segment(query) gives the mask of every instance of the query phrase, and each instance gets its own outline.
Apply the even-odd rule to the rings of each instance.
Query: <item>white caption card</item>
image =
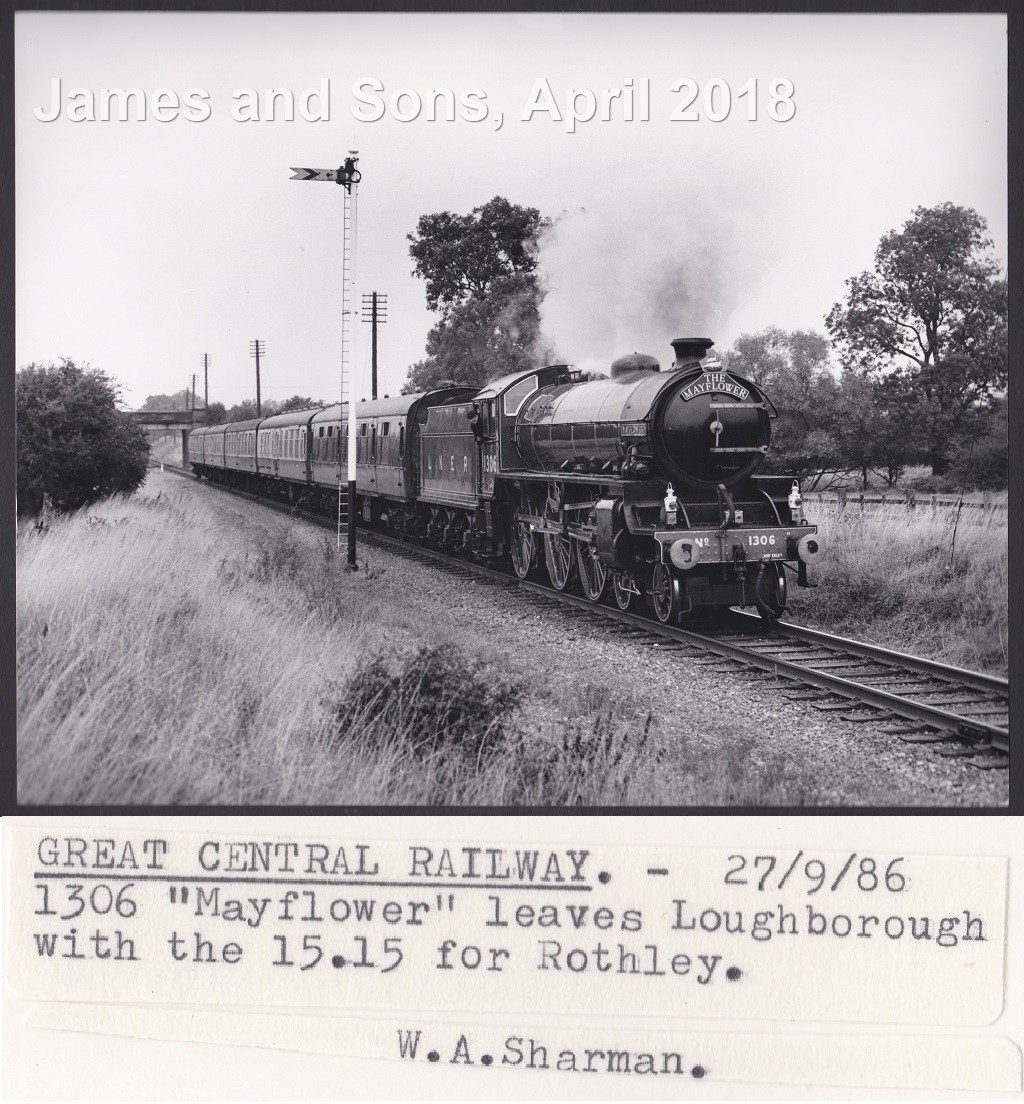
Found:
[[[8,972],[15,993],[28,999],[206,1005],[268,1007],[387,1011],[443,1008],[457,1012],[556,1013],[572,1008],[599,1014],[984,1026],[998,1017],[1002,1008],[1007,860],[814,848],[714,849],[446,842],[431,838],[429,825],[407,842],[373,840],[371,834],[321,838],[165,831],[62,830],[58,820],[45,827],[17,826],[9,833]]]

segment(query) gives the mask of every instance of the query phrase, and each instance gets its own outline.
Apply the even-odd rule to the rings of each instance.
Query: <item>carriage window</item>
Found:
[[[399,431],[399,444],[398,448],[399,452],[399,459],[404,458],[404,445],[405,427],[400,424]]]
[[[382,426],[382,436],[385,437],[389,436],[389,432],[390,422],[384,422]]]
[[[367,423],[363,422],[361,429],[361,436],[367,436],[367,427],[368,429]]]

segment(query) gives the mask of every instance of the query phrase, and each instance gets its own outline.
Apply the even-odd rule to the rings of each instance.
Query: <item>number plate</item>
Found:
[[[784,528],[732,528],[723,533],[716,529],[704,530],[661,530],[655,533],[656,539],[661,543],[664,563],[668,561],[669,549],[674,542],[684,538],[691,541],[700,549],[701,561],[710,563],[735,561],[734,550],[737,545],[742,548],[747,561],[786,560],[790,539],[793,543],[795,559],[795,545],[803,535],[817,532],[816,526],[792,526]]]

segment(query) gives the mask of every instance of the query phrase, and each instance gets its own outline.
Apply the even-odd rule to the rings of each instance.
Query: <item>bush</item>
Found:
[[[920,494],[949,493],[951,489],[950,482],[946,476],[928,474],[904,481],[904,488]]]
[[[146,477],[149,444],[145,431],[116,409],[118,389],[103,372],[80,368],[66,357],[57,365],[30,365],[16,374],[17,485],[18,514],[31,516],[42,511],[46,495],[57,510],[74,510],[115,493],[133,493]]]
[[[524,689],[497,669],[479,659],[467,657],[454,643],[425,644],[413,652],[401,655],[392,663],[380,655],[357,669],[334,713],[339,731],[363,730],[372,733],[397,733],[419,759],[435,753],[456,754],[479,761],[504,747],[514,727],[514,717],[524,697]]]
[[[966,491],[979,490],[1005,490],[1008,485],[1008,446],[1006,436],[990,433],[979,438],[968,452],[961,451],[947,473],[947,482],[952,489],[959,490],[962,486]]]

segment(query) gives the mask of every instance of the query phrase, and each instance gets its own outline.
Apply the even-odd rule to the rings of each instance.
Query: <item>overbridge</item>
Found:
[[[205,410],[150,411],[134,411],[126,412],[130,419],[147,430],[152,444],[177,439],[180,433],[181,453],[181,465],[187,467],[188,463],[188,435],[197,424],[205,424]]]

